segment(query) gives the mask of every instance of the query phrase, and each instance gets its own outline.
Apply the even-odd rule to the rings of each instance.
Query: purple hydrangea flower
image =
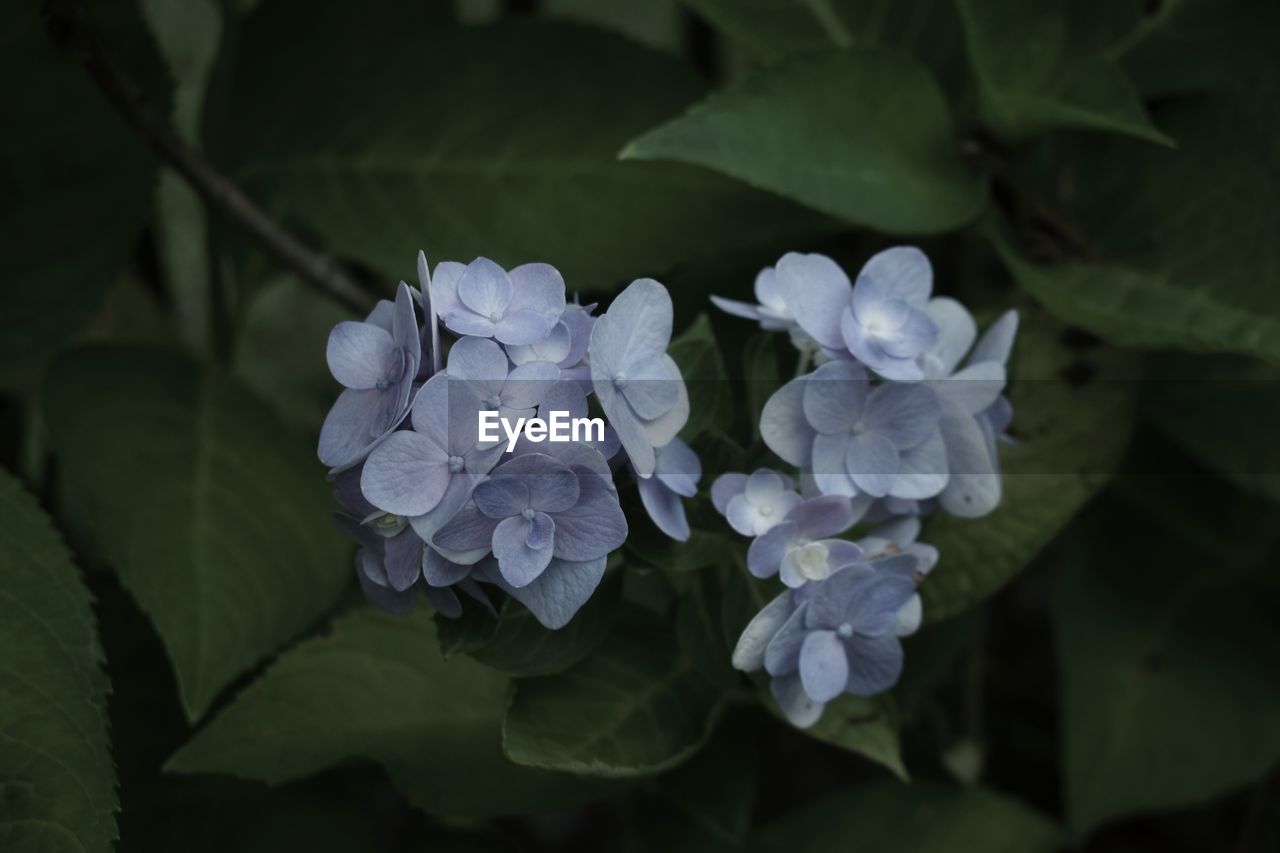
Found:
[[[917,380],[924,377],[915,358],[936,343],[940,332],[924,309],[932,289],[932,271],[927,257],[918,249],[911,247],[897,247],[883,251],[872,257],[862,269],[854,286],[851,305],[843,312],[840,322],[843,340],[854,357],[881,376],[893,380]]]
[[[481,579],[498,586],[526,607],[544,627],[554,630],[564,627],[593,594],[604,576],[607,563],[606,556],[584,561],[569,561],[553,557],[544,572],[523,587],[514,587],[503,576],[495,559],[489,557],[475,567],[475,575]]]
[[[462,552],[492,549],[501,576],[515,589],[526,586],[546,570],[553,557],[575,563],[600,559],[622,544],[627,534],[627,524],[611,483],[586,466],[569,466],[546,454],[532,453],[517,456],[495,469],[490,478],[476,487],[470,503],[435,533],[434,543],[446,549]]]
[[[767,469],[760,469],[749,476],[738,473],[726,473],[717,478],[712,487],[712,501],[718,512],[725,516],[734,530],[745,536],[760,536],[782,521],[802,500],[789,476]]]
[[[413,382],[418,372],[422,356],[421,343],[413,306],[414,300],[407,285],[400,283],[394,306],[375,310],[365,322],[347,321],[339,323],[330,333],[326,355],[331,374],[345,388],[324,420],[317,452],[321,461],[333,469],[354,465],[403,420],[412,401]]]
[[[646,478],[635,477],[641,501],[648,515],[662,532],[676,541],[687,541],[691,534],[682,499],[695,497],[702,472],[700,461],[696,454],[686,443],[677,438],[663,447],[655,449],[656,461],[653,476]]]
[[[903,517],[877,527],[858,541],[867,561],[874,565],[879,560],[900,554],[906,554],[917,560],[911,571],[917,585],[933,570],[939,559],[938,549],[933,546],[916,541],[921,531],[921,524],[918,517]],[[917,592],[899,609],[894,629],[895,636],[902,637],[915,633],[921,625],[923,614],[923,603]]]
[[[479,409],[497,411],[499,416],[514,423],[520,418],[532,417],[543,396],[560,375],[558,366],[545,361],[530,361],[508,371],[509,361],[502,348],[487,338],[463,337],[454,344],[449,353],[447,371],[454,395],[464,391],[476,400]],[[471,435],[478,435],[477,423],[473,422],[468,428]]]
[[[651,279],[638,279],[625,289],[593,326],[588,351],[593,389],[607,418],[616,431],[636,472],[642,479],[652,476],[656,463],[655,449],[669,443],[687,422],[689,411],[688,392],[678,367],[666,351],[671,339],[673,312],[670,296],[662,285]]]
[[[857,508],[847,496],[826,495],[810,499],[794,507],[781,522],[753,540],[748,550],[748,570],[757,577],[764,578],[779,574],[785,586],[795,588],[811,581],[822,581],[838,571],[863,559],[863,549],[853,542],[831,538],[846,531],[858,521],[860,511],[865,511],[867,502],[863,500]]]
[[[828,580],[788,591],[765,607],[748,625],[734,651],[734,666],[749,671],[763,666],[772,677],[771,691],[791,723],[804,728],[818,721],[826,703],[844,693],[872,696],[894,686],[902,670],[902,647],[895,632],[900,612],[915,593],[917,558],[909,554],[899,554],[837,570]]]
[[[400,430],[389,436],[369,454],[361,473],[360,487],[365,500],[382,511],[410,518],[419,533],[429,540],[419,520],[440,507],[451,514],[459,508],[477,482],[493,468],[501,454],[501,446],[481,448],[477,444],[476,416],[479,406],[472,395],[451,392],[451,380],[447,374],[436,374],[422,387],[414,403],[411,416],[412,430]]]
[[[466,266],[451,262],[438,263],[430,285],[430,297],[445,326],[457,335],[495,338],[503,344],[525,345],[541,341],[549,335],[565,308],[565,287],[563,279],[555,268],[542,263],[524,264],[507,272],[491,260],[481,257]]]

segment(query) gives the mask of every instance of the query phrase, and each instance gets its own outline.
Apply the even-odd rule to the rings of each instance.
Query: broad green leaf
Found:
[[[188,718],[197,720],[229,682],[320,618],[350,582],[350,547],[331,524],[331,502],[322,469],[307,448],[237,383],[170,350],[82,348],[56,363],[47,386],[46,412],[69,511],[154,623],[173,663]]]
[[[602,787],[566,776],[520,767],[504,759],[500,747],[500,721],[509,687],[506,676],[462,656],[443,659],[428,610],[422,609],[408,616],[391,616],[363,606],[337,621],[328,635],[303,642],[287,652],[256,682],[247,688],[171,759],[170,768],[182,772],[225,773],[275,784],[308,775],[355,757],[380,762],[400,790],[415,804],[433,813],[483,816],[513,814],[563,807],[602,794]]]
[[[633,777],[661,772],[689,758],[708,739],[720,709],[720,695],[676,644],[668,627],[651,615],[626,614],[605,644],[578,665],[557,675],[518,681],[503,727],[503,750],[519,764],[603,777]]]
[[[14,853],[108,853],[117,834],[115,814],[118,807],[115,770],[109,750],[105,699],[109,689],[89,594],[60,536],[35,500],[11,474],[0,469],[0,733],[0,849]]]
[[[465,602],[463,615],[455,620],[438,615],[435,618],[441,649],[447,659],[455,654],[465,654],[479,662],[515,677],[546,675],[567,669],[588,655],[603,642],[613,622],[622,591],[621,571],[615,570],[608,573],[601,584],[568,624],[557,630],[546,629],[523,605],[511,598],[504,600],[496,620],[481,607]]]
[[[847,695],[828,703],[820,720],[812,726],[803,730],[804,734],[845,750],[862,756],[883,766],[904,782],[909,776],[901,757],[899,712],[891,696],[863,697]],[[764,700],[770,709],[781,719],[781,715],[771,697],[766,696]]]
[[[860,786],[836,793],[815,804],[801,808],[759,829],[749,849],[754,853],[781,851],[788,853],[826,853],[832,849],[833,839],[849,839],[861,853],[959,853],[966,850],[987,853],[1051,853],[1061,846],[1060,831],[1048,818],[1012,799],[982,788],[959,789],[924,781],[909,785],[887,782]]]
[[[731,689],[738,685],[741,675],[731,666],[732,646],[727,642],[724,634],[722,609],[724,600],[727,572],[740,570],[734,565],[726,566],[722,563],[709,566],[676,580],[683,581],[683,588],[677,601],[675,627],[677,640],[681,648],[707,680],[723,689]]]
[[[5,130],[0,136],[0,184],[5,202],[0,206],[0,346],[0,363],[5,369],[42,363],[87,326],[116,277],[124,269],[147,217],[154,191],[155,167],[146,147],[116,114],[78,63],[59,55],[46,32],[39,3],[11,3],[0,27],[0,76],[7,81],[0,96],[0,114],[5,115]],[[91,26],[102,24],[116,51],[136,65],[158,72],[159,66],[133,2],[94,3]]]
[[[977,83],[982,114],[987,124],[996,132],[1016,139],[1057,127],[1109,131],[1167,145],[1173,142],[1152,124],[1132,83],[1115,61],[1085,45],[1073,34],[1066,0],[1047,0],[1034,4],[1011,0],[958,0],[958,6]]]
[[[1187,453],[1245,489],[1280,502],[1280,447],[1266,426],[1280,421],[1280,368],[1234,355],[1213,357],[1170,354],[1160,356],[1153,369],[1153,381],[1144,385],[1143,414]]]
[[[715,176],[684,167],[616,162],[616,152],[627,140],[701,96],[704,87],[678,60],[641,47],[615,35],[565,22],[532,19],[454,30],[433,20],[432,3],[394,2],[376,16],[344,4],[322,4],[300,29],[291,5],[265,2],[246,22],[236,73],[230,83],[239,133],[229,141],[229,169],[252,195],[335,253],[358,258],[386,273],[409,277],[419,247],[434,261],[488,256],[508,266],[530,261],[553,262],[564,274],[570,291],[607,289],[645,273],[658,273],[679,262],[780,236],[799,236],[833,228],[832,222]],[[349,49],[356,44],[378,44],[376,55]],[[301,85],[298,68],[312,69]]]
[[[682,115],[631,141],[622,152],[623,158],[679,161],[704,166],[860,225],[892,233],[924,234],[951,230],[975,218],[986,199],[985,182],[962,160],[947,103],[927,70],[909,56],[884,49],[871,48],[798,56],[756,74],[737,86],[712,95]]]
[[[1083,833],[1101,822],[1121,815],[1190,805],[1262,778],[1280,759],[1280,681],[1280,630],[1274,617],[1277,604],[1276,586],[1188,549],[1173,526],[1160,535],[1136,539],[1126,513],[1098,512],[1098,526],[1074,540],[1079,545],[1065,555],[1053,603],[1053,619],[1062,676],[1065,783],[1067,812],[1073,831]]]
[[[1138,366],[1133,356],[1101,345],[1083,349],[1072,347],[1069,332],[1040,309],[1021,309],[1021,327],[1011,363],[1010,395],[1015,413],[1011,430],[1019,444],[1000,447],[1004,492],[1000,507],[982,519],[937,516],[926,524],[922,539],[937,547],[942,555],[938,566],[921,588],[927,620],[942,619],[970,607],[997,591],[1041,552],[1110,478],[1129,440],[1133,422]]]
[[[1123,139],[1107,138],[1080,150],[1073,170],[1076,189],[1068,214],[1084,229],[1093,250],[1105,263],[1043,272],[1013,270],[1023,284],[1057,313],[1118,342],[1246,354],[1280,362],[1280,245],[1273,236],[1280,231],[1280,211],[1271,188],[1280,174],[1280,151],[1272,142],[1280,130],[1280,114],[1273,106],[1280,93],[1280,74],[1245,77],[1239,90],[1169,99],[1154,111],[1159,124],[1178,140],[1179,150],[1159,150]]]
[[[888,46],[903,49],[933,69],[948,89],[962,82],[963,38],[953,0],[682,0],[689,7],[756,59],[770,64],[792,54],[842,47]]]
[[[253,296],[240,320],[233,358],[232,371],[287,423],[315,435],[341,389],[330,373],[324,355],[329,333],[337,323],[358,318],[342,306],[306,287],[295,278],[283,277],[269,282]],[[288,340],[289,346],[281,346],[281,340]]]
[[[706,313],[700,315],[670,344],[669,353],[680,367],[694,405],[688,422],[681,432],[681,438],[688,443],[708,429],[725,429],[730,421],[732,401],[721,351]]]
[[[546,0],[542,5],[543,11],[550,15],[597,26],[618,32],[637,42],[658,49],[675,53],[681,49],[682,30],[679,4],[674,0],[648,0],[642,3],[620,2],[600,2],[596,0]]]

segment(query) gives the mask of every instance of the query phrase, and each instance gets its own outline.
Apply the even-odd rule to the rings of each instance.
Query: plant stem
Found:
[[[369,299],[362,289],[335,261],[306,247],[257,205],[178,134],[164,116],[149,103],[140,88],[108,52],[88,25],[82,0],[45,0],[44,11],[51,38],[62,52],[82,65],[104,96],[160,157],[164,159],[209,205],[235,221],[271,257],[300,276],[304,282],[354,311],[366,311]]]

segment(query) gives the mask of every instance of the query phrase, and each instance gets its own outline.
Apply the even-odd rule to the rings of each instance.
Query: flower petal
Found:
[[[783,460],[797,467],[805,467],[809,463],[815,432],[806,420],[803,407],[805,378],[790,381],[777,390],[766,403],[761,415],[760,432],[765,444]]]
[[[564,628],[595,591],[604,575],[606,567],[606,558],[602,557],[591,561],[573,562],[553,558],[544,571],[533,581],[521,588],[513,587],[499,576],[495,582],[525,606],[544,627],[553,630]]]
[[[470,263],[457,286],[458,299],[466,309],[483,317],[487,317],[496,323],[499,316],[506,312],[512,301],[514,288],[511,279],[503,268],[487,258],[479,257]]]
[[[748,571],[757,578],[768,578],[778,573],[788,549],[796,538],[798,528],[793,522],[784,521],[753,540],[748,548]]]
[[[809,539],[818,539],[830,537],[845,532],[857,522],[860,514],[855,513],[853,502],[846,496],[838,495],[824,495],[807,500],[793,508],[787,516],[787,520],[795,524],[799,533]]]
[[[818,254],[787,253],[776,265],[775,272],[779,290],[786,305],[802,329],[823,346],[837,348],[842,346],[840,315],[852,300],[852,288],[848,277],[831,258]]]
[[[427,585],[437,588],[451,586],[470,574],[473,566],[456,563],[446,558],[430,546],[423,549],[421,568],[423,577]]]
[[[611,484],[605,482],[598,476],[583,467],[575,470],[578,475],[580,494],[576,505],[566,511],[552,514],[556,524],[554,554],[557,558],[576,562],[592,560],[606,555],[623,544],[628,532],[627,522]]]
[[[447,452],[422,434],[405,430],[393,433],[371,452],[365,463],[361,477],[361,489],[367,500],[383,511],[405,516],[414,516],[426,513],[438,504],[449,483],[450,475]]]
[[[871,696],[884,692],[896,684],[901,674],[903,662],[902,645],[896,636],[888,634],[883,636],[873,637],[855,636],[848,641],[848,681],[846,692],[861,696]]]
[[[399,380],[403,365],[401,353],[389,332],[373,324],[354,321],[338,322],[330,333],[326,349],[326,358],[333,377],[346,388],[361,390],[377,388]]]
[[[521,516],[513,516],[500,522],[494,530],[492,538],[494,556],[498,561],[499,569],[504,579],[515,588],[524,587],[545,570],[552,557],[552,543],[548,541],[542,543],[543,547],[535,548],[527,544],[534,524]]]
[[[722,516],[726,513],[729,500],[736,495],[744,493],[747,475],[735,472],[731,472],[719,475],[712,484],[711,495],[713,506]]]
[[[783,714],[792,725],[802,729],[810,727],[820,719],[825,709],[825,703],[816,702],[809,697],[803,688],[800,676],[796,674],[775,678],[771,681],[770,690]]]
[[[384,567],[389,585],[397,591],[408,590],[421,576],[422,555],[423,543],[409,527],[384,541]]]
[[[884,436],[872,431],[850,437],[846,448],[845,463],[847,473],[860,490],[877,497],[882,497],[889,493],[897,478],[900,465],[900,455],[893,442]]]
[[[805,419],[820,434],[848,433],[855,422],[863,418],[870,389],[870,385],[866,372],[860,365],[846,361],[832,361],[821,366],[805,380],[803,402]]]
[[[757,613],[746,626],[736,644],[732,657],[732,664],[735,668],[745,672],[751,672],[763,668],[765,651],[769,642],[786,621],[794,609],[794,605],[791,592],[787,590],[776,597]]]
[[[639,478],[636,482],[642,504],[649,517],[662,532],[674,540],[684,542],[690,538],[691,532],[681,497],[656,477]]]
[[[764,661],[766,671],[775,676],[790,674],[798,669],[800,650],[810,629],[806,626],[808,603],[802,603],[790,616],[766,646]]]
[[[917,247],[901,246],[884,250],[871,257],[859,272],[855,287],[855,305],[860,290],[865,297],[876,299],[900,299],[915,307],[924,307],[932,291],[933,277],[931,265],[926,255]]]
[[[822,630],[809,633],[802,644],[799,662],[800,678],[806,694],[816,702],[827,702],[839,696],[845,689],[849,675],[849,666],[843,642],[835,632]]]

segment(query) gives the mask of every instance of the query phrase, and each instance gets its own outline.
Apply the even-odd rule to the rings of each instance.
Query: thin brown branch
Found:
[[[80,0],[45,0],[43,7],[47,28],[57,48],[83,67],[105,97],[162,159],[175,169],[208,204],[241,226],[259,247],[285,267],[298,274],[302,281],[352,310],[363,312],[368,306],[368,299],[360,286],[335,261],[308,248],[270,216],[176,132],[160,110],[156,109],[92,30]]]

